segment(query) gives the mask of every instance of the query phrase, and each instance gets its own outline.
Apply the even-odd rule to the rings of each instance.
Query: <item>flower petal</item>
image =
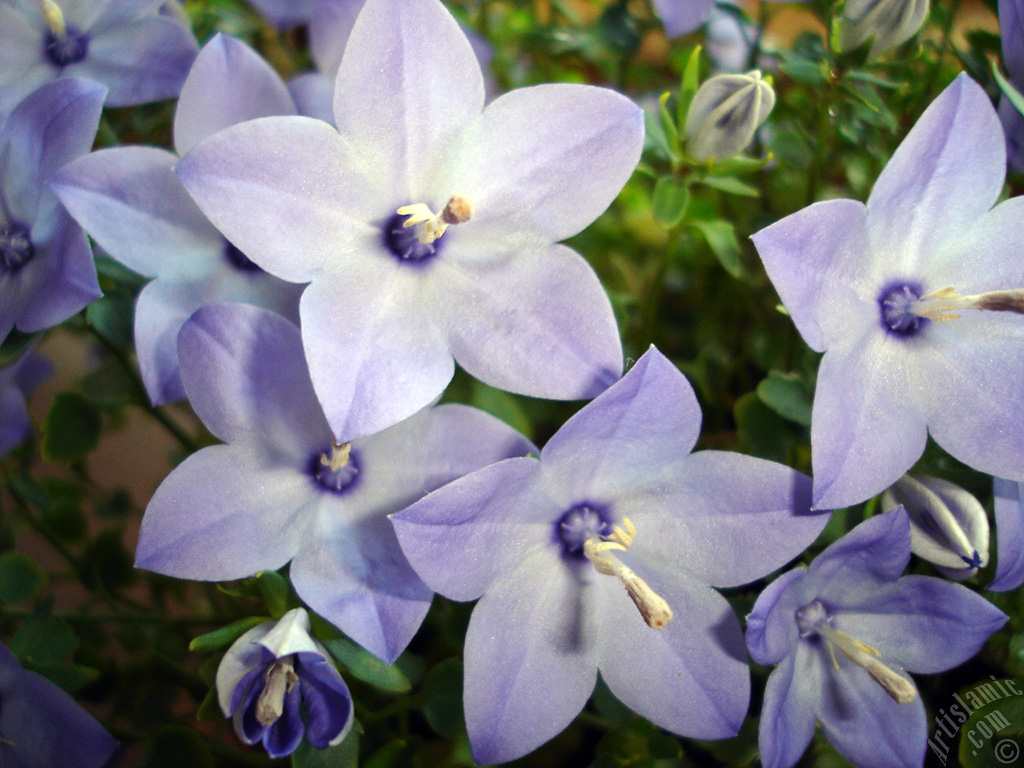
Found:
[[[310,744],[319,749],[325,749],[333,743],[338,743],[347,734],[353,723],[353,705],[350,693],[336,668],[320,654],[301,653],[296,656],[296,671],[300,678],[302,696],[306,706],[308,718],[306,737]]]
[[[443,162],[447,145],[468,121],[477,116],[484,105],[483,77],[471,46],[454,19],[438,0],[367,0],[355,23],[348,40],[337,77],[334,100],[336,125],[359,153],[369,153],[378,169],[374,180],[382,194],[392,199],[397,207],[413,203],[438,204],[431,197],[431,179],[437,177],[437,164]]]
[[[1021,491],[1018,483],[995,477],[993,490],[997,536],[997,564],[995,578],[987,588],[993,591],[1006,591],[1014,589],[1024,583],[1024,509],[1021,505]]]
[[[759,579],[793,559],[812,543],[826,524],[830,515],[810,512],[810,479],[795,470],[773,462],[730,452],[702,451],[678,461],[647,489],[615,503],[616,512],[631,518],[639,530],[633,546],[639,557],[668,566],[674,563],[702,581],[718,587],[733,587]]]
[[[639,552],[634,571],[670,605],[676,617],[660,630],[649,628],[622,586],[607,578],[600,595],[601,631],[600,673],[613,693],[629,707],[656,724],[676,734],[703,739],[727,738],[737,733],[746,714],[750,696],[750,677],[740,624],[728,602],[715,591],[682,571],[656,570],[639,565]]]
[[[233,243],[269,273],[293,282],[308,282],[323,272],[335,271],[347,264],[352,255],[381,253],[381,229],[368,223],[383,215],[380,201],[367,193],[368,184],[360,169],[360,162],[331,126],[313,118],[287,116],[261,118],[229,127],[197,145],[176,167],[179,178],[210,220]]]
[[[874,329],[826,353],[820,365],[812,413],[812,459],[814,483],[814,508],[833,509],[854,505],[882,492],[905,474],[923,453],[927,437],[925,420],[912,403],[922,378],[915,362],[917,355],[907,355],[909,341]]]
[[[579,255],[567,247],[556,245],[525,249],[505,258],[476,262],[445,257],[437,260],[430,274],[430,304],[435,307],[456,360],[470,375],[498,388],[537,397],[556,399],[581,399],[594,397],[620,376],[622,364],[621,344],[611,304],[595,273]]]
[[[874,260],[906,275],[912,275],[940,249],[944,242],[991,208],[1002,191],[1006,159],[999,120],[986,92],[965,74],[961,74],[933,101],[895,152],[876,182],[868,201],[868,219]]]
[[[632,101],[609,89],[573,84],[548,84],[513,90],[492,102],[460,141],[447,194],[459,194],[473,201],[476,227],[493,239],[495,230],[510,237],[533,231],[554,242],[578,233],[606,210],[636,168],[644,141],[643,112]]]
[[[443,336],[428,318],[424,318],[416,285],[416,276],[395,260],[382,259],[380,264],[364,265],[309,285],[300,302],[303,339],[311,378],[337,441],[341,442],[382,430],[410,416],[439,396],[454,375],[454,363]]]
[[[554,525],[560,510],[542,491],[539,480],[541,465],[536,459],[512,458],[482,469],[446,485],[391,518],[403,552],[418,574],[431,589],[453,600],[466,601],[480,597],[503,571],[513,569],[529,548],[552,541]],[[458,561],[458,567],[452,567],[452,560]]]
[[[490,586],[473,611],[466,636],[464,702],[467,727],[474,760],[479,764],[506,762],[526,754],[561,732],[583,708],[596,683],[597,655],[595,616],[586,599],[594,587],[587,584],[588,570],[569,567],[552,548],[535,548],[523,556],[519,566],[500,575]]]
[[[210,446],[189,457],[164,480],[150,500],[140,529],[135,566],[167,575],[196,580],[220,581],[247,577],[261,570],[275,570],[288,562],[299,548],[306,530],[305,523],[315,492],[311,479],[297,468],[269,466],[250,453],[231,446]]]
[[[109,254],[141,275],[189,279],[201,278],[210,268],[210,253],[223,250],[224,239],[197,207],[172,172],[177,159],[172,153],[157,148],[137,146],[101,150],[79,158],[62,168],[53,178],[51,185],[69,212]]]
[[[785,657],[769,677],[765,689],[760,721],[758,745],[763,768],[791,768],[805,752],[813,736],[816,722],[815,709],[820,688],[827,683],[819,677],[823,669],[816,658],[817,652],[800,643],[794,653]]]
[[[714,5],[714,0],[653,0],[655,8],[664,25],[666,35],[671,39],[693,31],[702,25],[707,19]]]
[[[296,113],[295,105],[279,75],[251,48],[235,38],[218,33],[200,51],[181,90],[175,114],[173,131],[176,152],[183,156],[202,140],[222,129],[247,120],[274,115],[292,115]]]
[[[1008,617],[979,595],[961,585],[933,577],[909,575],[887,584],[881,584],[857,601],[848,600],[834,616],[834,627],[877,649],[887,663],[893,661],[911,672],[932,674],[944,671],[963,663],[975,655],[991,634],[1004,624]]]
[[[806,598],[806,567],[800,566],[780,576],[765,588],[758,597],[751,612],[746,618],[747,627],[746,636],[747,647],[752,659],[762,665],[778,664],[793,651],[799,638],[795,617],[796,611],[810,600]]]
[[[859,593],[855,588],[863,585],[869,594],[875,590],[879,581],[895,581],[905,569],[910,560],[910,524],[906,513],[901,507],[872,517],[859,524],[851,531],[827,547],[810,565],[808,575],[819,595],[823,597],[832,596],[835,605],[844,605],[843,595],[855,598]]]
[[[274,626],[274,622],[267,621],[249,629],[244,633],[229,647],[217,668],[215,686],[222,712],[229,718],[236,710],[246,689],[239,691],[239,686],[252,671],[258,667],[263,656],[263,651],[258,643]]]

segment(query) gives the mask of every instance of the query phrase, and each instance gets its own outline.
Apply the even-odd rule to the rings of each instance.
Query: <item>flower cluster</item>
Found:
[[[184,657],[185,642],[164,642],[164,626],[212,625],[190,647],[220,654],[216,664],[167,676],[194,695],[199,677],[214,685],[200,716],[217,706],[243,743],[302,766],[351,762],[382,720],[403,720],[371,762],[424,764],[413,708],[433,730],[465,742],[453,761],[502,764],[543,748],[558,753],[585,708],[602,727],[714,741],[736,737],[759,700],[758,748],[764,768],[796,766],[817,732],[858,768],[922,767],[929,733],[924,700],[913,678],[967,664],[1006,623],[1018,630],[1011,594],[1024,582],[1024,197],[1003,197],[1021,120],[1019,8],[1002,1],[1004,59],[1011,76],[998,112],[984,86],[963,73],[948,78],[942,54],[916,88],[892,82],[874,59],[908,53],[931,10],[927,0],[847,0],[816,20],[832,23],[832,37],[774,50],[765,8],[757,22],[731,2],[715,10],[736,50],[710,56],[732,72],[702,78],[700,45],[666,59],[678,89],[661,95],[648,114],[624,93],[639,52],[700,29],[713,12],[709,0],[609,4],[592,34],[573,36],[574,3],[538,4],[532,12],[485,2],[456,18],[441,0],[254,0],[227,23],[208,7],[161,0],[0,0],[0,459],[10,508],[63,557],[92,597],[82,611],[64,611],[34,559],[12,548],[0,517],[0,602],[35,604],[0,621],[25,620],[10,646],[28,666],[91,696],[118,678],[117,664],[78,646],[76,633],[106,642],[87,622],[111,622],[126,650],[149,643],[168,667]],[[71,700],[0,646],[0,765],[102,767],[118,760],[119,745]],[[131,572],[107,531],[87,546],[86,501],[99,522],[130,516],[131,495],[98,491],[89,453],[131,405],[156,419],[181,445],[137,521],[136,569],[205,585],[205,615],[186,615],[191,586]],[[58,325],[99,342],[84,382],[59,396],[42,425],[41,455],[70,465],[69,477],[31,478],[33,422],[26,400],[52,370],[45,331]],[[876,94],[889,88],[917,121],[888,158],[880,148],[834,168],[840,143],[865,144],[902,124]],[[535,85],[547,68],[611,49],[621,56],[613,89],[595,64],[571,81]],[[714,322],[659,301],[706,292],[729,309]],[[488,48],[494,29],[522,37],[522,50]],[[148,577],[153,611],[121,588]],[[638,766],[683,754],[636,747]],[[749,662],[773,666],[759,696]],[[165,690],[140,693],[177,712]],[[819,111],[813,133],[800,122],[810,104]],[[997,609],[977,587],[1009,594]],[[172,105],[104,111],[174,98]],[[460,675],[443,659],[461,651]],[[734,365],[728,347],[750,352]]]

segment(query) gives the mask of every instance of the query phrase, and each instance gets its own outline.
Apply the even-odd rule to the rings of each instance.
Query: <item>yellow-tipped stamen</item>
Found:
[[[614,526],[612,534],[602,538],[594,536],[584,543],[584,553],[600,574],[616,576],[622,582],[634,604],[649,627],[662,630],[673,617],[673,613],[668,603],[631,569],[616,556],[612,551],[627,551],[636,535],[636,528],[629,519],[624,517],[622,521],[624,527]]]
[[[350,456],[351,446],[349,442],[339,444],[332,439],[332,445],[330,457],[326,454],[322,454],[320,460],[322,466],[329,467],[331,471],[336,472],[347,465]]]
[[[58,38],[64,38],[67,33],[66,23],[61,9],[54,0],[40,0],[42,15],[47,26],[54,36]]]
[[[850,661],[864,669],[886,692],[897,703],[903,704],[913,702],[917,695],[916,687],[907,679],[884,664],[877,658],[880,654],[877,650],[841,631],[831,628],[826,622],[822,622],[815,628],[829,643],[833,664],[837,670],[839,667],[832,646],[838,649]]]
[[[440,213],[434,214],[426,204],[419,203],[402,207],[397,210],[398,214],[410,217],[403,223],[403,228],[417,227],[416,235],[419,242],[429,245],[442,236],[446,230],[448,226],[463,223],[470,220],[473,214],[473,206],[470,200],[460,195],[453,195]]]
[[[295,682],[298,678],[291,664],[281,661],[277,661],[269,667],[265,676],[265,685],[256,703],[256,719],[261,725],[268,726],[276,721],[283,714],[285,695],[290,692]]]
[[[953,286],[946,286],[923,296],[909,305],[909,309],[912,313],[935,322],[944,322],[954,320],[960,317],[959,311],[969,310],[1000,311],[1024,314],[1024,289],[994,291],[964,296],[958,294]]]

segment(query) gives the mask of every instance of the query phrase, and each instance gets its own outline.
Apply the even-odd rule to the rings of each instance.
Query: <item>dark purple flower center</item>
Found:
[[[53,65],[61,69],[82,60],[87,56],[89,44],[89,36],[68,25],[64,36],[59,36],[48,30],[44,37],[44,51],[47,58]]]
[[[564,554],[582,558],[585,543],[588,539],[606,536],[612,533],[612,523],[607,511],[596,505],[585,503],[576,506],[563,514],[555,524],[555,538],[560,544]]]
[[[829,621],[829,613],[825,606],[818,600],[815,600],[797,610],[796,615],[796,620],[801,637],[807,637],[817,635],[819,626]]]
[[[324,489],[335,494],[346,494],[358,483],[361,466],[358,454],[353,450],[349,451],[348,460],[344,465],[336,469],[332,469],[322,458],[331,456],[331,449],[329,447],[326,452],[314,454],[310,459],[309,472],[316,482]]]
[[[17,274],[34,256],[34,248],[27,228],[19,224],[12,224],[0,230],[0,273],[7,274]]]
[[[438,254],[442,248],[444,240],[443,236],[431,243],[421,243],[417,237],[417,227],[404,227],[403,224],[410,216],[396,213],[389,218],[385,224],[383,230],[384,243],[390,252],[403,262],[420,263],[428,261]]]
[[[879,294],[878,301],[883,328],[888,332],[900,337],[910,337],[916,335],[930,321],[914,313],[911,309],[912,304],[921,298],[923,291],[919,284],[905,282],[898,282],[887,285]]]
[[[224,251],[224,255],[227,260],[233,267],[242,272],[251,273],[262,273],[263,271],[260,267],[249,259],[243,252],[230,242],[225,239]]]

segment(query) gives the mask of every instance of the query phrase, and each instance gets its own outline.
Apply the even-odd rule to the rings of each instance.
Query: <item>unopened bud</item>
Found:
[[[763,79],[759,70],[753,70],[745,74],[725,74],[712,77],[699,88],[690,105],[684,131],[689,155],[700,162],[713,158],[720,160],[735,156],[750,144],[758,127],[765,121],[775,104],[775,94],[769,82]]]
[[[929,12],[929,0],[846,0],[839,23],[839,48],[843,51],[851,50],[873,38],[869,57],[874,58],[909,40],[921,27]]]

